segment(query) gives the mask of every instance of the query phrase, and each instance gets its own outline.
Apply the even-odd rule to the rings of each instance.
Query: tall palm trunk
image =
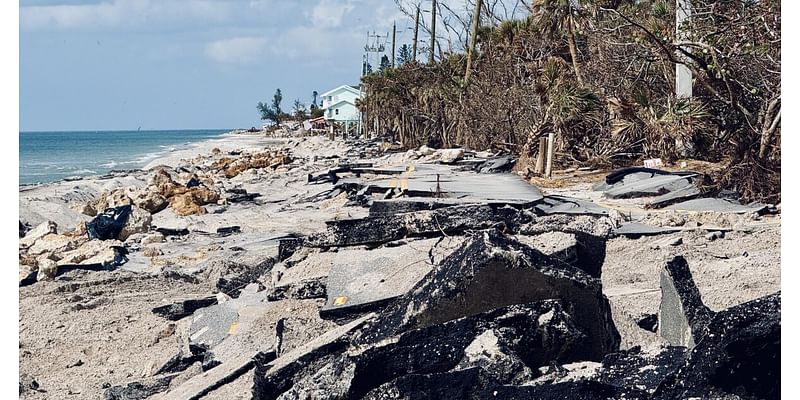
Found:
[[[482,0],[477,0],[474,11],[470,35],[470,39],[467,54],[467,64],[464,81],[465,81],[465,85],[468,84],[472,71],[472,66],[475,50],[477,38],[477,33],[480,22],[480,15],[482,4]]]
[[[573,68],[578,82],[582,87],[584,84],[578,59],[577,46],[574,31],[574,26],[571,17],[568,22],[568,43],[571,56],[572,60]]]

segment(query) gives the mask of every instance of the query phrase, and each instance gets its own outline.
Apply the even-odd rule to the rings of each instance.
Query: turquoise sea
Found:
[[[60,132],[19,132],[19,184],[27,184],[51,182],[68,177],[104,174],[112,170],[124,170],[141,168],[154,159],[170,151],[184,148],[196,142],[217,137],[231,129],[209,129],[205,130],[122,131],[82,131]]]

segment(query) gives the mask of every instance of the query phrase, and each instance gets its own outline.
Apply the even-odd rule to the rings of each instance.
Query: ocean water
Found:
[[[187,147],[193,143],[220,136],[230,129],[212,129],[206,130],[123,131],[83,131],[61,132],[19,132],[19,184],[26,184],[52,182],[68,177],[104,174],[110,170],[133,169],[141,168],[154,159],[168,152]]]

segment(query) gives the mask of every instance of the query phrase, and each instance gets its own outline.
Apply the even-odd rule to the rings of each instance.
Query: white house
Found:
[[[326,92],[321,95],[322,99],[322,107],[324,111],[324,118],[330,122],[342,122],[347,124],[351,122],[360,122],[360,113],[356,107],[355,102],[363,95],[358,87],[347,85],[343,85]]]

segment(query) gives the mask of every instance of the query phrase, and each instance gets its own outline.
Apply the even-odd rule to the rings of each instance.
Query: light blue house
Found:
[[[329,122],[340,122],[349,125],[349,123],[359,123],[361,115],[359,111],[356,107],[356,100],[362,96],[362,93],[358,87],[347,85],[343,85],[322,94],[322,107],[324,111],[324,118]]]

